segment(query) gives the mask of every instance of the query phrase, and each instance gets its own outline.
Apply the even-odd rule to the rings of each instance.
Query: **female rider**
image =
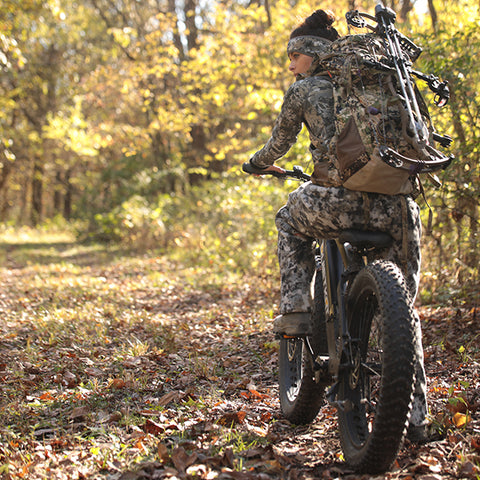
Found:
[[[291,33],[286,52],[290,60],[289,69],[297,79],[286,92],[280,114],[276,121],[270,138],[262,149],[256,152],[250,160],[251,166],[260,170],[284,172],[274,162],[286,154],[295,141],[304,123],[309,133],[311,152],[314,164],[314,170],[310,182],[305,183],[290,194],[286,205],[277,212],[276,223],[278,231],[278,253],[281,277],[281,293],[280,314],[274,321],[274,332],[298,337],[311,333],[310,317],[312,306],[311,285],[315,270],[314,251],[314,239],[337,237],[343,229],[358,229],[389,232],[394,239],[393,245],[383,257],[402,267],[413,304],[417,293],[420,267],[420,246],[421,226],[418,206],[411,196],[399,195],[387,195],[354,191],[342,187],[337,169],[327,155],[329,144],[335,132],[332,82],[327,76],[315,75],[319,55],[327,51],[331,42],[340,37],[333,26],[334,16],[330,11],[317,10]],[[409,430],[410,438],[417,441],[426,441],[426,382],[424,369],[420,322],[417,315],[416,383]]]

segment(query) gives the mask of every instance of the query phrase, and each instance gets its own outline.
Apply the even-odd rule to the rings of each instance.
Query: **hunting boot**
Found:
[[[289,313],[277,316],[274,320],[274,333],[290,336],[301,336],[312,335],[311,313],[297,312],[295,313]]]

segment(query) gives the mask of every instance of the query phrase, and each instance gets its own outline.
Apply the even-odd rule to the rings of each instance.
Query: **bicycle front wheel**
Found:
[[[362,269],[355,278],[347,294],[346,308],[349,331],[351,337],[349,359],[350,368],[345,369],[339,376],[339,404],[338,417],[341,445],[347,463],[357,471],[379,473],[389,469],[396,457],[406,431],[410,413],[414,384],[415,340],[415,318],[401,270],[394,264],[386,261],[377,261]]]
[[[328,382],[322,381],[316,382],[311,356],[307,351],[304,338],[286,338],[282,337],[280,341],[279,360],[279,381],[280,405],[283,416],[293,423],[299,425],[308,424],[315,419],[324,401],[324,392]],[[326,344],[325,317],[325,310],[323,294],[323,283],[321,269],[316,269],[314,307],[312,318],[314,334],[309,339],[312,348],[315,356],[328,351]]]
[[[299,425],[307,424],[313,421],[316,417],[323,403],[325,386],[315,381],[313,367],[303,339],[297,337],[295,338],[281,338],[280,342],[279,361],[279,379],[280,401],[281,410],[284,417],[294,424]]]

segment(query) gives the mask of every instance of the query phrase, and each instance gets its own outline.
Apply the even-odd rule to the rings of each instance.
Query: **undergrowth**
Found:
[[[298,182],[292,180],[282,181],[272,178],[246,177],[230,173],[189,189],[181,194],[160,195],[155,201],[149,201],[143,197],[133,196],[114,211],[103,215],[97,215],[89,227],[77,231],[80,238],[95,240],[108,240],[135,250],[159,249],[168,253],[170,257],[191,265],[210,266],[213,272],[218,271],[223,278],[231,272],[260,275],[278,275],[276,252],[277,233],[275,226],[275,214],[286,201],[289,192],[298,187]],[[424,234],[422,240],[422,274],[418,300],[423,304],[464,305],[478,305],[480,296],[478,268],[469,267],[457,257],[458,233],[445,231],[438,219],[444,213],[437,207],[435,217],[433,235]],[[419,198],[424,226],[428,221],[428,209],[424,201]],[[439,237],[442,245],[441,260],[438,251]]]
[[[289,192],[299,186],[297,181],[246,176],[234,171],[177,193],[159,195],[156,199],[133,195],[111,212],[95,215],[87,221],[66,222],[60,218],[53,219],[35,229],[7,227],[0,228],[0,241],[41,243],[46,235],[56,235],[56,242],[67,242],[74,238],[95,248],[100,243],[109,243],[112,249],[140,252],[156,251],[164,253],[173,261],[179,261],[193,269],[208,267],[208,276],[205,280],[205,285],[221,284],[229,281],[229,276],[236,274],[279,278],[276,253],[277,233],[275,226],[275,214],[286,201]],[[422,240],[422,270],[418,301],[424,305],[435,304],[477,306],[480,300],[480,281],[478,267],[470,267],[457,257],[456,252],[460,249],[458,232],[447,232],[439,220],[445,213],[438,206],[435,210],[433,235],[424,234]],[[418,199],[422,212],[422,224],[427,225],[428,209],[422,199]],[[438,245],[442,246],[440,256]]]

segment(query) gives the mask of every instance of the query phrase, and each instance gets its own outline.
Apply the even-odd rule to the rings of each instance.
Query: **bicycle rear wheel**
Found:
[[[347,295],[347,320],[351,338],[350,369],[345,369],[339,376],[339,403],[338,418],[341,444],[346,461],[357,471],[379,473],[388,470],[395,459],[404,437],[410,413],[414,385],[415,337],[414,329],[415,319],[403,277],[398,267],[391,262],[379,261],[368,265],[357,274]]]
[[[279,360],[279,381],[280,405],[283,416],[296,425],[308,424],[316,418],[324,400],[325,382],[316,383],[311,355],[307,351],[304,338],[286,338],[282,337],[280,341]],[[321,272],[319,268],[316,274],[315,285],[314,310],[312,316],[314,334],[308,338],[315,355],[326,351],[325,312]]]

